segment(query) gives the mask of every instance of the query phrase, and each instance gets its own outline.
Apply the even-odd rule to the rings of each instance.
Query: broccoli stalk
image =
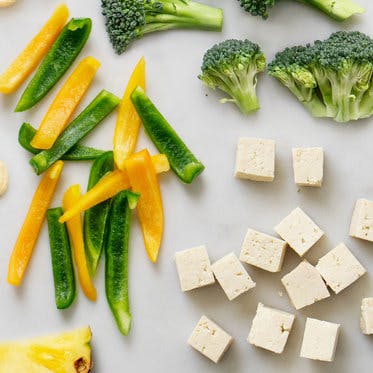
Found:
[[[106,27],[111,42],[115,51],[119,54],[123,53],[132,41],[152,32],[174,29],[196,29],[216,31],[221,31],[223,22],[223,10],[212,7],[189,0],[102,0],[102,12],[106,19]]]
[[[364,12],[364,9],[352,0],[296,0],[298,1],[312,6],[319,9],[330,17],[338,21],[343,21],[355,14],[360,14]],[[278,0],[238,0],[242,8],[246,11],[250,13],[255,16],[260,16],[265,19],[268,17],[268,11],[276,4]]]
[[[228,94],[231,97],[220,100],[222,103],[229,102],[233,102],[238,106],[242,113],[247,114],[260,108],[256,92],[257,74],[265,69],[265,57],[259,46],[248,40],[239,40],[231,39],[215,45],[206,52],[204,56],[199,78],[204,84],[213,89],[218,88]]]
[[[292,47],[276,54],[275,58],[268,66],[269,74],[275,77],[290,90],[315,117],[329,117],[338,122],[345,122],[370,117],[373,113],[373,39],[359,32],[350,32],[340,31],[333,34],[327,39],[323,41],[317,41],[312,45]]]

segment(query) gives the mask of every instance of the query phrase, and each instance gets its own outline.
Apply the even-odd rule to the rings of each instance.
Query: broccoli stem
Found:
[[[352,0],[298,0],[315,7],[319,9],[326,14],[332,18],[338,21],[343,21],[355,14],[359,14],[364,13],[364,8],[363,8]]]
[[[243,91],[240,89],[236,90],[238,91],[233,91],[231,95],[235,98],[233,99],[221,99],[220,102],[224,103],[228,102],[232,102],[236,104],[243,114],[247,114],[260,108],[258,99],[255,93],[250,89],[245,90],[247,91]]]
[[[222,9],[212,7],[192,1],[184,0],[175,1],[163,0],[161,13],[153,11],[146,14],[146,23],[142,28],[142,34],[150,33],[155,31],[159,31],[179,28],[186,29],[188,28],[215,31],[221,31],[223,23],[223,13]]]

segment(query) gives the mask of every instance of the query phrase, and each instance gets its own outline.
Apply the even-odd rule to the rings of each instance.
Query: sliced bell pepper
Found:
[[[68,232],[77,269],[79,281],[84,292],[88,299],[95,301],[97,298],[97,293],[89,273],[85,252],[83,234],[83,228],[81,218],[78,214],[75,217],[66,222]],[[63,208],[65,211],[71,208],[79,199],[81,197],[80,186],[77,184],[71,186],[65,193],[63,199]]]
[[[134,152],[136,146],[141,120],[131,100],[131,95],[134,89],[139,86],[145,89],[145,59],[142,57],[136,66],[131,76],[127,86],[119,108],[115,130],[114,137],[114,158],[116,166],[120,169],[124,171],[124,162],[126,158]]]
[[[57,7],[52,15],[40,31],[30,42],[27,46],[0,77],[0,92],[6,94],[14,92],[26,79],[37,66],[57,38],[68,19],[68,7],[64,4],[62,4]]]
[[[100,65],[99,61],[92,57],[88,57],[82,60],[70,76],[56,96],[49,109],[42,121],[31,143],[32,146],[38,149],[50,149],[60,134],[66,127],[71,117],[90,85]]]
[[[103,177],[96,185],[80,198],[72,208],[66,211],[63,216],[59,219],[60,223],[66,222],[75,216],[106,200],[111,198],[121,191],[131,188],[127,173],[128,172],[117,169]],[[152,162],[157,173],[167,172],[170,168],[167,159],[164,155],[159,154],[151,157]]]
[[[103,251],[105,240],[108,216],[110,207],[110,199],[109,199],[85,211],[84,218],[84,233],[85,251],[87,259],[88,268],[92,277],[95,276],[99,260]],[[109,151],[104,154],[93,162],[90,173],[87,190],[91,189],[108,173],[114,171],[114,165],[113,152]]]
[[[16,242],[10,259],[8,271],[8,282],[12,285],[19,286],[23,278],[41,229],[48,208],[52,199],[59,179],[62,171],[63,165],[63,161],[58,161],[48,170],[41,180],[39,185],[35,193],[28,212]]]
[[[155,106],[141,87],[137,87],[131,94],[132,101],[141,119],[146,132],[157,148],[159,152],[166,155],[172,169],[181,180],[186,183],[191,183],[205,168],[203,164],[198,160]]]
[[[27,86],[16,106],[15,111],[18,112],[26,111],[35,105],[43,98],[47,95],[47,94],[59,80],[73,63],[86,43],[91,31],[92,23],[91,19],[87,18],[76,19],[72,18],[65,26],[42,61],[33,77]]]
[[[164,223],[164,218],[161,194],[155,169],[153,165],[148,151],[145,149],[129,157],[125,162],[125,167],[127,171],[131,186],[133,191],[140,194],[140,198],[137,205],[137,209],[138,215],[142,229],[145,246],[149,258],[154,264],[157,260],[163,235]]]
[[[72,304],[76,296],[76,284],[71,252],[71,248],[66,226],[65,224],[61,224],[57,221],[63,212],[61,206],[56,208],[52,208],[47,211],[48,232],[49,236],[52,265],[55,293],[55,301],[57,309],[66,309]]]
[[[128,275],[128,266],[129,242],[131,215],[131,209],[135,208],[140,195],[127,191],[122,191],[113,198],[109,214],[107,239],[105,247],[105,283],[106,297],[119,329],[124,336],[129,333],[131,325],[131,315],[129,302]]]

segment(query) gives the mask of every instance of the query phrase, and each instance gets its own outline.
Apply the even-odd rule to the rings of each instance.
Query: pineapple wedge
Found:
[[[92,367],[90,342],[91,340],[91,329],[87,327],[58,335],[38,338],[21,342],[7,343],[0,344],[0,373],[84,373],[88,373]]]

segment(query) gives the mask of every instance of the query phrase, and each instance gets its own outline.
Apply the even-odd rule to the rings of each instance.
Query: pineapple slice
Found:
[[[58,335],[33,339],[22,342],[6,343],[0,344],[0,373],[84,373],[88,373],[92,367],[90,342],[91,340],[91,331],[89,327],[79,329]]]

